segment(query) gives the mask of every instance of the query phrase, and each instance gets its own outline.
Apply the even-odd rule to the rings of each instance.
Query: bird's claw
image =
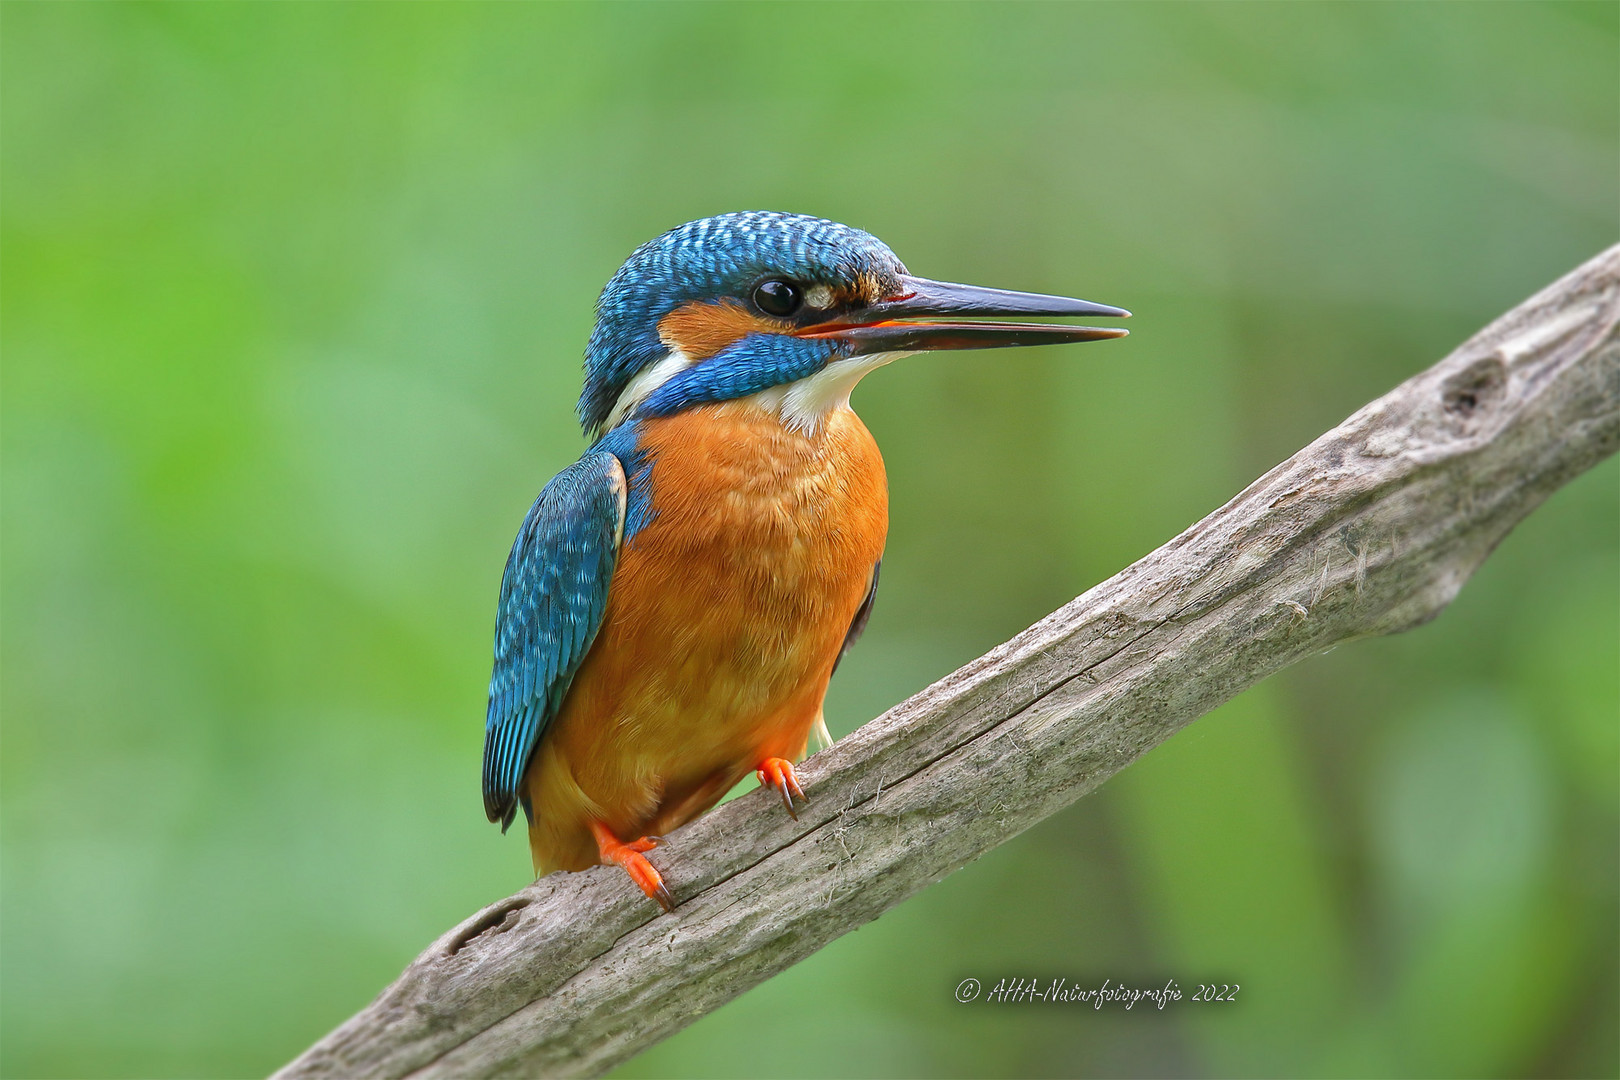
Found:
[[[805,803],[809,802],[797,779],[793,764],[786,759],[773,757],[765,759],[756,770],[756,775],[761,786],[769,786],[775,788],[779,794],[785,808],[793,820],[798,820],[794,799],[797,798]]]
[[[622,867],[641,891],[656,902],[665,913],[673,912],[676,902],[661,875],[644,855],[657,847],[662,837],[646,836],[628,842],[620,841],[606,826],[598,822],[591,822],[591,828],[597,842],[602,862],[612,862]]]
[[[673,913],[675,906],[675,900],[661,876],[643,856],[640,860],[640,865],[651,878],[644,877],[629,866],[626,867],[632,878],[647,896],[657,902],[664,913]]]

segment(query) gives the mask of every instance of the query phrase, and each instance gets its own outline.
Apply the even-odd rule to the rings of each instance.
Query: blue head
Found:
[[[947,284],[914,277],[888,247],[865,231],[810,216],[760,211],[726,214],[685,224],[639,247],[608,282],[597,303],[597,320],[586,351],[586,379],[577,410],[587,434],[595,435],[629,417],[664,415],[695,404],[738,398],[846,368],[853,377],[900,354],[928,349],[1051,343],[1121,336],[1125,332],[1064,325],[915,321],[919,316],[1004,315],[1126,315],[1123,310],[1071,299]]]

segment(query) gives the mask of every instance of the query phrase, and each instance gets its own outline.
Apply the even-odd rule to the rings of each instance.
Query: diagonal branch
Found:
[[[1620,447],[1620,246],[1608,250],[1494,322],[1440,363],[1363,408],[1163,547],[808,761],[799,773],[813,800],[797,822],[777,812],[769,791],[737,799],[682,829],[657,859],[681,906],[665,917],[610,868],[550,876],[481,912],[436,942],[369,1006],[276,1075],[280,1077],[460,1077],[600,1074],[1073,802],[1194,719],[1281,668],[1345,640],[1404,630],[1436,617],[1505,534],[1549,494]]]

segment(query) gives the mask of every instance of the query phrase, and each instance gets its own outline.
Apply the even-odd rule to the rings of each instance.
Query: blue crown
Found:
[[[686,223],[639,247],[606,284],[597,302],[597,319],[585,353],[586,380],[576,411],[588,436],[598,433],[626,385],[645,367],[663,357],[668,350],[658,336],[658,321],[681,304],[727,296],[745,296],[761,278],[784,274],[805,282],[848,285],[864,277],[889,285],[896,284],[906,268],[885,244],[862,230],[811,216],[762,211],[730,213]]]

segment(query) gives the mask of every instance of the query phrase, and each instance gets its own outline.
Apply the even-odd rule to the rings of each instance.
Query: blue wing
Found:
[[[484,806],[489,820],[502,822],[503,833],[515,817],[523,774],[540,739],[557,711],[600,626],[625,523],[627,488],[624,466],[613,453],[590,453],[547,483],[526,517],[505,566],[496,621],[493,672],[490,684],[482,778]]]

